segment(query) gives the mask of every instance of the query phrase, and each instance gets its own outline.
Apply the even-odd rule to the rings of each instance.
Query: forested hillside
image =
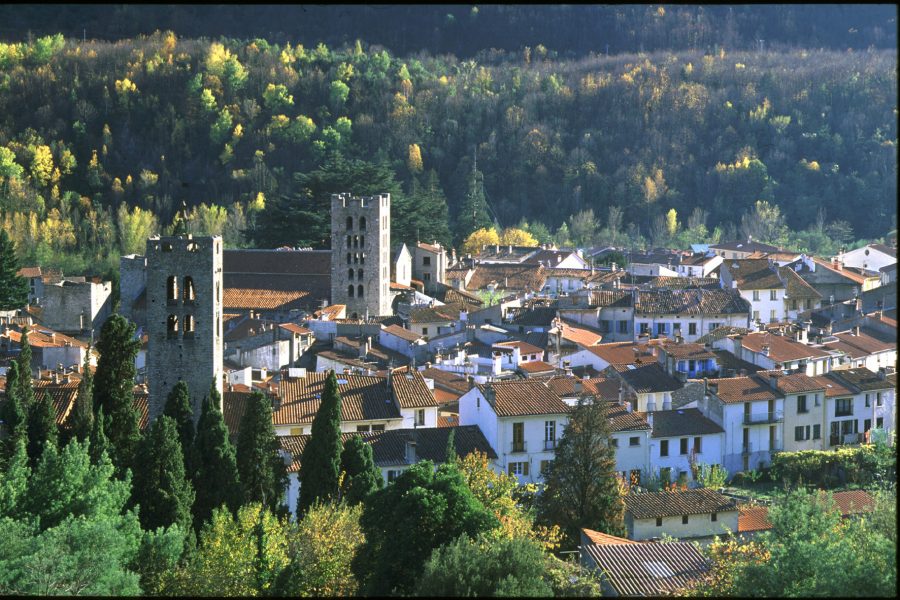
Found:
[[[394,195],[393,227],[395,240],[434,239],[457,243],[476,228],[494,221],[505,228],[526,221],[534,237],[578,244],[607,242],[680,245],[747,234],[810,251],[832,253],[841,242],[880,237],[896,226],[897,53],[893,50],[686,50],[562,58],[544,45],[480,53],[476,60],[429,54],[398,55],[362,40],[339,48],[263,41],[186,39],[168,31],[112,43],[50,36],[0,45],[0,207],[3,223],[26,260],[97,272],[116,265],[120,253],[141,252],[146,235],[170,226],[184,203],[191,212],[190,230],[223,234],[228,245],[327,246],[327,197],[338,188],[363,193],[386,190]]]

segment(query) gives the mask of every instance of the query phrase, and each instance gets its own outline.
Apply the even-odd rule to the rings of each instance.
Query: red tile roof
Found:
[[[563,339],[584,347],[588,347],[596,345],[600,343],[603,337],[601,334],[586,328],[572,325],[563,321],[560,325],[561,333]]]
[[[711,390],[723,403],[738,403],[756,401],[765,401],[774,400],[783,396],[775,390],[764,380],[749,376],[722,378],[710,381]]]
[[[624,496],[626,511],[630,512],[635,519],[647,519],[683,515],[704,514],[733,511],[737,511],[738,507],[733,499],[727,497],[712,489],[701,488],[692,490],[669,492],[630,493]]]
[[[493,406],[498,417],[506,417],[551,414],[569,414],[570,408],[544,382],[526,379],[527,380],[500,381],[489,384],[475,384],[479,391]]]
[[[774,361],[782,363],[790,361],[798,361],[804,359],[827,357],[831,355],[824,350],[812,347],[787,337],[776,335],[766,332],[755,332],[742,336],[741,343],[743,347],[755,353],[761,353],[763,345],[769,345],[769,358]]]
[[[555,367],[541,360],[527,362],[520,363],[518,369],[528,374],[545,373],[555,373]]]
[[[492,348],[494,348],[503,351],[508,349],[510,351],[514,348],[518,348],[522,355],[529,355],[536,354],[543,357],[544,350],[540,348],[522,341],[510,341],[508,342],[500,342],[493,344]]]
[[[408,329],[402,327],[398,325],[391,325],[384,328],[382,332],[388,333],[406,341],[411,342],[417,341],[423,338],[421,335]]]
[[[300,307],[301,301],[309,295],[309,291],[297,290],[292,291],[257,289],[225,288],[223,296],[223,307],[227,310],[244,310],[248,309],[271,310],[287,310]]]
[[[603,545],[626,544],[639,544],[640,542],[619,537],[585,528],[582,528],[581,531],[592,544]]]
[[[301,335],[309,335],[313,334],[312,330],[306,328],[294,323],[283,323],[278,326],[290,332]]]
[[[612,343],[600,344],[587,348],[588,351],[610,364],[634,364],[638,358],[644,362],[654,361],[655,358],[647,345],[642,345],[632,342],[614,342]]]
[[[871,512],[874,508],[874,499],[869,493],[863,490],[851,490],[847,491],[832,492],[832,498],[835,506],[844,517],[854,514],[865,512]],[[740,510],[738,522],[738,533],[768,530],[773,526],[768,519],[768,506],[743,506]],[[824,497],[824,492],[820,492],[820,497]]]

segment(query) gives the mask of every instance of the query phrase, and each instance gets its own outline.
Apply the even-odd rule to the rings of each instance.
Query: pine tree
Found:
[[[94,417],[93,410],[93,376],[90,370],[90,358],[91,348],[89,347],[84,362],[81,382],[79,384],[78,391],[70,420],[70,431],[71,439],[82,441],[89,439],[93,428]]]
[[[20,268],[14,244],[10,239],[5,229],[0,229],[0,311],[16,310],[24,307],[28,304],[29,284],[26,278],[17,275]]]
[[[344,474],[341,493],[342,498],[350,505],[360,504],[371,492],[381,488],[383,484],[381,472],[374,463],[372,448],[358,435],[353,437],[345,444],[341,457],[341,470]]]
[[[464,238],[474,231],[483,228],[491,228],[494,224],[490,217],[483,186],[484,175],[474,166],[468,177],[466,194],[457,219],[457,234],[460,238]]]
[[[18,387],[19,373],[17,362],[12,361],[7,371],[6,378],[6,394],[7,400],[2,417],[7,429],[8,436],[5,441],[4,459],[14,456],[18,442],[27,439],[27,410],[22,404]]]
[[[28,454],[32,467],[36,466],[47,446],[57,446],[58,440],[58,433],[56,421],[56,412],[53,406],[50,394],[44,393],[39,400],[32,404],[28,412],[27,434],[28,438]]]
[[[103,408],[107,421],[104,425],[104,429],[108,436],[110,457],[117,470],[118,476],[123,476],[126,469],[132,466],[137,446],[140,442],[139,417],[134,406],[134,394],[135,358],[140,345],[135,336],[135,325],[119,314],[113,314],[103,325],[97,347],[100,357],[94,377],[94,401],[97,408]]]
[[[236,454],[238,473],[244,497],[244,503],[259,502],[273,511],[280,505],[287,481],[286,467],[280,453],[280,445],[275,434],[270,400],[260,392],[253,392],[248,400],[241,422]]]
[[[615,468],[615,451],[609,442],[610,430],[605,408],[602,404],[586,403],[580,401],[573,412],[556,449],[554,460],[550,462],[543,473],[545,481],[544,490],[538,498],[539,519],[547,525],[557,524],[566,534],[571,545],[578,545],[579,529],[585,527],[618,536],[624,535],[624,505]]]
[[[175,420],[168,416],[162,414],[154,422],[152,426],[144,435],[140,447],[141,461],[135,465],[132,497],[135,503],[141,505],[138,511],[143,530],[154,530],[176,524],[184,531],[188,531],[192,525],[191,509],[194,499],[194,492],[184,470],[184,461]]]
[[[313,503],[317,500],[325,501],[337,498],[340,472],[342,447],[340,427],[341,401],[335,371],[330,371],[325,381],[320,405],[312,424],[310,437],[304,449],[299,473],[300,491],[297,508],[298,517],[302,517]]]
[[[108,439],[105,434],[105,419],[103,409],[101,406],[95,416],[92,429],[90,435],[90,443],[89,450],[92,464],[98,464],[102,461],[102,456],[109,453],[109,444]]]
[[[192,473],[191,458],[195,435],[190,395],[190,391],[186,382],[179,380],[172,389],[168,397],[162,414],[171,417],[176,423],[184,456],[186,473]]]
[[[220,397],[217,389],[213,383],[209,395],[204,399],[194,444],[194,470],[192,481],[196,494],[193,512],[195,528],[199,528],[210,519],[213,511],[224,504],[234,513],[241,504],[241,491],[234,448],[229,438],[229,434],[220,409]]]
[[[29,409],[34,403],[35,397],[32,378],[32,352],[29,341],[28,328],[23,328],[21,339],[21,350],[16,360],[19,370],[19,378],[18,383],[20,399],[24,408]]]

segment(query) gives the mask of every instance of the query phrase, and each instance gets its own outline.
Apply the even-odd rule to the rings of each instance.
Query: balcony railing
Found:
[[[543,449],[546,451],[550,450],[554,450],[557,446],[558,441],[556,440],[544,440],[543,445]]]
[[[862,440],[863,434],[857,433],[848,433],[850,434],[832,435],[829,437],[830,446],[834,446],[856,444],[860,443]]]
[[[752,454],[754,450],[753,445],[752,443],[742,444],[742,453],[743,455],[747,455]]]
[[[523,453],[527,452],[527,443],[524,441],[513,441],[511,444],[511,453]]]
[[[745,413],[743,416],[743,424],[747,425],[764,424],[782,422],[783,420],[783,411],[773,411],[775,412],[755,413]]]

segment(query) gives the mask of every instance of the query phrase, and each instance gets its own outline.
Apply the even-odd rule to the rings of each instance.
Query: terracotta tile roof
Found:
[[[706,417],[696,407],[670,410],[658,410],[653,413],[652,438],[661,438],[681,436],[697,436],[724,433],[724,429]],[[634,413],[646,418],[647,413]]]
[[[553,373],[556,371],[555,367],[541,360],[520,363],[518,369],[528,374],[549,373]]]
[[[685,360],[692,359],[696,360],[705,359],[714,359],[718,357],[702,344],[696,343],[683,343],[679,344],[673,343],[663,343],[660,347],[670,356],[678,360]]]
[[[581,549],[586,553],[619,596],[669,596],[676,595],[694,582],[700,579],[710,568],[709,562],[695,546],[688,542],[676,542],[665,544],[642,543],[634,544],[609,544],[605,545],[591,544]]]
[[[569,414],[570,408],[544,383],[539,381],[527,380],[499,381],[488,384],[475,384],[479,391],[493,406],[498,417],[506,417],[551,414]]]
[[[79,381],[75,381],[68,383],[60,383],[56,384],[50,381],[37,380],[33,380],[33,385],[36,401],[41,401],[44,396],[49,396],[52,403],[56,416],[56,423],[59,427],[65,423],[74,405],[78,392]]]
[[[896,340],[892,343],[886,342],[878,339],[868,334],[861,329],[858,336],[848,331],[834,334],[837,339],[835,342],[825,342],[824,345],[828,348],[842,351],[849,355],[854,359],[861,358],[880,352],[896,350]]]
[[[575,386],[576,382],[582,384],[581,393],[595,397],[595,399],[607,401],[617,401],[620,382],[614,379],[601,377],[596,377],[587,379],[580,377],[560,375],[549,378],[547,382],[551,390],[561,397],[576,396]]]
[[[437,402],[425,382],[421,372],[417,371],[411,371],[407,368],[402,368],[394,371],[391,379],[394,390],[394,394],[401,408],[424,408],[437,406]]]
[[[315,311],[314,315],[317,319],[328,320],[333,320],[342,318],[340,315],[344,314],[346,310],[346,305],[340,304],[334,304],[316,311]]]
[[[299,325],[295,323],[283,323],[278,326],[292,333],[302,335],[311,335],[313,334],[312,330]]]
[[[611,432],[618,432],[648,430],[652,428],[641,413],[633,412],[629,412],[624,406],[617,403],[608,402],[606,407],[606,416],[610,423]]]
[[[430,367],[421,371],[422,376],[434,380],[436,388],[441,387],[447,390],[461,395],[466,393],[470,388],[467,378],[463,375],[455,372],[447,371],[434,367]]]
[[[879,374],[864,367],[856,367],[858,368],[834,370],[830,374],[844,384],[848,384],[863,391],[889,389],[895,386],[896,379],[893,373],[894,378],[892,381],[892,376],[888,376],[882,379]]]
[[[421,335],[398,325],[391,325],[384,328],[383,332],[393,335],[408,342],[415,342],[424,338]]]
[[[741,345],[752,352],[761,353],[763,344],[769,346],[769,359],[781,363],[806,359],[822,358],[831,356],[828,352],[802,343],[785,336],[774,335],[767,332],[755,332],[742,336]]]
[[[285,291],[262,289],[243,289],[226,287],[223,296],[223,306],[225,310],[244,310],[248,309],[271,310],[288,310],[292,308],[298,308],[305,303],[304,299],[309,295],[308,291],[299,290]]]
[[[469,283],[466,287],[469,290],[478,290],[487,288],[491,284],[496,285],[498,289],[511,290],[524,290],[537,291],[543,289],[546,281],[546,275],[542,266],[536,265],[478,264],[475,268]]]
[[[448,286],[444,293],[443,301],[447,303],[454,303],[460,305],[470,305],[474,307],[484,307],[484,301],[476,295],[464,290],[459,290]]]
[[[786,295],[789,299],[804,298],[821,299],[822,295],[814,288],[797,274],[790,266],[785,266],[778,269],[785,282],[786,288]]]
[[[443,250],[439,244],[434,244],[436,245],[429,244],[422,242],[417,242],[417,247],[424,250],[437,254],[441,253]]]
[[[624,496],[625,508],[636,519],[646,519],[684,515],[704,514],[733,511],[737,511],[738,507],[733,499],[726,497],[712,489],[701,488],[691,490],[668,492],[629,493]]]
[[[529,326],[540,326],[547,327],[551,326],[558,310],[554,307],[540,306],[530,307],[511,307],[508,312],[512,319],[512,323],[516,325]]]
[[[522,355],[530,355],[535,354],[543,356],[544,351],[543,349],[532,345],[525,342],[516,340],[517,341],[500,342],[493,344],[492,348],[498,349],[503,352],[506,348],[510,351],[514,348],[518,348]]]
[[[591,290],[589,298],[589,306],[596,307],[630,308],[632,305],[632,297],[631,292],[624,290]]]
[[[32,325],[22,328],[28,331],[28,337],[29,345],[36,348],[41,348],[73,346],[87,349],[87,344],[77,339],[38,325]],[[0,338],[8,338],[12,344],[21,344],[22,332],[12,329],[0,333]]]
[[[453,322],[459,320],[459,306],[446,304],[445,305],[430,307],[420,307],[411,309],[409,319],[410,323],[430,323]]]
[[[669,375],[665,371],[658,363],[654,362],[649,364],[627,365],[611,365],[634,391],[636,393],[655,393],[676,390],[682,388],[682,383]]]
[[[843,382],[838,378],[832,375],[832,373],[811,377],[817,384],[825,389],[825,394],[827,398],[853,395],[854,393],[851,387]]]
[[[41,271],[41,267],[38,266],[34,267],[23,267],[17,271],[16,275],[26,278],[32,278],[41,277],[42,273]]]
[[[751,305],[739,295],[735,290],[687,289],[677,290],[659,290],[639,291],[635,292],[635,313],[648,314],[671,314],[688,315],[711,314],[733,314],[748,313]]]
[[[851,490],[847,491],[834,492],[832,496],[835,504],[843,516],[864,512],[871,512],[874,508],[874,498],[867,492],[863,490]]]
[[[709,382],[716,387],[711,390],[723,403],[738,403],[756,401],[765,401],[774,400],[784,397],[775,390],[764,380],[750,376],[723,378]]]
[[[728,350],[714,349],[712,351],[717,358],[718,364],[721,372],[728,369],[733,370],[734,375],[741,374],[748,375],[765,369],[747,361],[738,358]]]
[[[660,276],[652,280],[646,284],[648,288],[653,289],[663,288],[674,289],[695,288],[713,290],[721,290],[721,286],[718,278],[710,277],[682,277]]]
[[[380,432],[342,433],[341,437],[344,444],[357,434],[372,447],[375,465],[384,468],[410,464],[407,455],[407,442],[416,440],[416,460],[430,460],[438,464],[446,462],[446,450],[449,434],[453,432],[455,449],[458,456],[464,457],[473,452],[482,452],[492,459],[497,459],[496,453],[491,447],[477,425],[464,426],[389,430]],[[310,435],[301,436],[279,436],[278,439],[283,449],[289,452],[294,459],[287,472],[299,472],[302,454]]]
[[[738,518],[738,533],[744,533],[767,530],[772,528],[772,524],[768,520],[768,507],[764,506],[741,506]]]
[[[587,348],[588,351],[610,364],[635,364],[635,360],[639,358],[642,361],[650,362],[655,360],[648,346],[643,344],[638,344],[634,342],[614,342],[592,346]]]
[[[737,282],[737,289],[744,290],[784,289],[785,285],[779,277],[776,266],[771,265],[767,259],[732,259],[726,258],[720,267],[730,273],[732,280]]]
[[[437,427],[459,427],[459,419],[458,415],[438,415]]]
[[[602,545],[627,544],[639,544],[640,542],[619,537],[585,528],[582,528],[581,531],[591,544]]]
[[[818,391],[825,391],[825,386],[819,378],[814,378],[801,373],[784,374],[778,371],[760,371],[753,376],[771,385],[771,380],[774,380],[778,391],[787,394]]]
[[[413,287],[398,283],[399,282],[392,282],[394,281],[390,282],[389,286],[391,290],[400,290],[402,291],[415,289]]]
[[[593,346],[600,343],[603,337],[601,334],[584,327],[572,325],[563,321],[559,327],[561,331],[562,339],[569,341],[578,345],[586,347]]]
[[[225,323],[231,320],[242,316],[242,314],[238,313],[223,313],[222,317],[223,321],[223,323]]]
[[[819,258],[813,257],[813,260],[817,266],[817,268],[824,268],[858,284],[864,284],[870,277],[865,276],[847,267],[839,268],[835,268],[830,261],[824,260]]]
[[[240,423],[246,409],[247,402],[251,394],[250,390],[231,391],[227,389],[223,391],[223,418],[228,429],[231,437],[234,438],[238,435],[240,427]]]

